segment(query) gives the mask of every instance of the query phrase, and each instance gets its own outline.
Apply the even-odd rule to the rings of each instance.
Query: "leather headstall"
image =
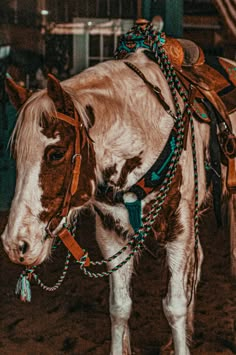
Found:
[[[73,169],[72,170],[71,180],[66,193],[63,204],[62,210],[60,214],[61,217],[66,217],[68,213],[70,205],[71,198],[76,192],[78,187],[80,171],[82,157],[81,154],[81,148],[83,148],[86,142],[86,138],[87,138],[84,125],[80,120],[77,112],[75,109],[74,114],[74,118],[73,118],[60,112],[57,112],[56,118],[61,120],[69,124],[74,127],[75,131],[75,135],[74,154],[72,158]],[[82,137],[82,143],[81,140],[81,135]]]
[[[46,228],[47,233],[51,237],[57,237],[50,230],[50,226],[53,219],[58,217],[61,218],[68,216],[70,205],[71,199],[76,192],[78,187],[79,181],[81,164],[82,158],[81,151],[87,142],[92,142],[84,125],[81,121],[78,114],[76,110],[74,110],[74,118],[60,112],[56,112],[56,118],[65,122],[74,127],[75,133],[74,153],[72,157],[72,171],[71,176],[61,209],[49,222]],[[75,240],[68,228],[64,226],[57,234],[57,235],[75,258],[76,260],[81,261],[81,257],[85,259],[84,265],[87,267],[90,263],[90,260],[78,243]]]

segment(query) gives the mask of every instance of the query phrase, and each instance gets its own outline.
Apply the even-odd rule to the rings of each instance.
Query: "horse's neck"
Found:
[[[170,130],[173,125],[173,121],[165,112],[155,96],[151,92],[149,88],[128,68],[123,67],[120,76],[113,75],[112,80],[109,85],[107,92],[102,85],[88,95],[84,99],[83,105],[91,104],[94,111],[95,117],[95,124],[90,130],[90,134],[95,143],[94,146],[96,154],[96,167],[98,182],[102,183],[106,182],[119,188],[127,188],[135,183],[138,179],[142,177],[154,162],[162,150],[168,138]],[[170,95],[167,90],[169,97],[166,99],[170,100]],[[121,62],[121,66],[125,65]]]

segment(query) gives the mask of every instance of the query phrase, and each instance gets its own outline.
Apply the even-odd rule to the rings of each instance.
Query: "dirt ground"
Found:
[[[0,354],[5,355],[57,355],[61,354],[82,355],[109,355],[110,338],[110,324],[108,308],[108,279],[89,279],[82,274],[77,264],[72,262],[65,280],[63,284],[56,292],[50,293],[43,290],[33,282],[32,287],[32,303],[23,303],[15,296],[14,292],[17,279],[22,271],[22,267],[12,264],[5,255],[1,246],[0,253],[1,258],[0,277],[1,320],[0,325]],[[191,351],[192,355],[205,354],[236,354],[236,288],[230,277],[229,241],[225,232],[217,228],[213,216],[208,213],[201,222],[201,240],[205,256],[202,272],[202,276],[198,291],[195,315],[195,344]],[[170,331],[161,308],[160,286],[161,282],[160,267],[160,260],[150,256],[147,252],[143,252],[132,281],[133,309],[130,324],[133,355],[159,355],[160,348],[168,339]],[[63,268],[66,252],[62,246],[54,254],[53,259],[38,268],[38,273],[41,279],[48,285],[53,285],[60,275]],[[94,237],[93,219],[85,215],[81,228],[81,244],[89,250],[90,256],[97,260],[100,256]],[[1,214],[0,233],[3,228],[7,218],[7,214]]]

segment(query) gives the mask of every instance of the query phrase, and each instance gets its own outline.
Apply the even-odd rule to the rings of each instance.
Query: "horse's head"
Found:
[[[75,107],[72,95],[67,92],[56,78],[49,76],[47,89],[43,91],[29,95],[26,90],[16,85],[11,79],[7,81],[7,91],[13,104],[20,112],[12,139],[12,148],[16,157],[17,173],[16,189],[11,208],[8,223],[2,236],[4,248],[12,261],[26,265],[40,264],[50,253],[53,238],[47,238],[60,227],[61,220],[75,208],[83,205],[88,202],[94,191],[95,181],[95,156],[92,143],[87,131],[91,123],[93,113],[89,108]]]

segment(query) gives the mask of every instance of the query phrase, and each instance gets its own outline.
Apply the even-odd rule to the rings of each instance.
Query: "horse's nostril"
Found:
[[[28,243],[24,241],[20,241],[19,249],[22,254],[25,254],[27,251],[29,247],[29,244]]]

